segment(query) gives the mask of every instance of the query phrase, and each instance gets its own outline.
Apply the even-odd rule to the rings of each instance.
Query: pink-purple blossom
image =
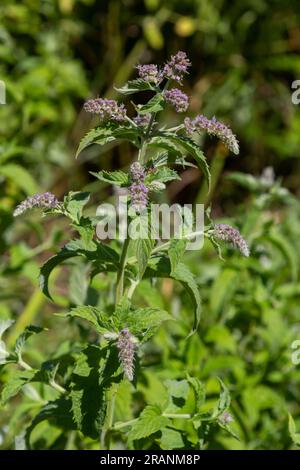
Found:
[[[159,67],[155,64],[147,64],[143,65],[137,65],[136,67],[138,71],[139,77],[143,80],[147,82],[157,84],[161,81],[162,77],[161,73],[158,68]]]
[[[243,256],[247,257],[251,254],[247,243],[245,239],[243,238],[238,230],[226,224],[215,224],[213,233],[214,237],[218,239],[231,244],[234,248],[238,249]]]
[[[129,189],[131,198],[131,206],[136,212],[140,213],[144,211],[146,209],[148,201],[148,194],[149,190],[146,185],[140,182],[134,182],[130,187]]]
[[[59,202],[55,195],[50,192],[45,192],[47,193],[38,194],[28,197],[17,206],[13,213],[14,216],[18,216],[26,211],[34,208],[51,209],[55,208]]]
[[[144,180],[145,176],[145,169],[138,161],[133,163],[132,163],[130,167],[130,175],[132,180],[136,182],[139,182]]]
[[[119,351],[119,355],[118,355],[120,363],[122,367],[124,374],[128,379],[128,380],[132,381],[134,377],[134,363],[135,349],[136,347],[134,339],[135,339],[128,329],[125,328],[120,331],[118,336],[117,347]]]
[[[164,91],[163,95],[167,102],[174,106],[176,112],[185,112],[188,108],[189,104],[189,100],[187,95],[177,88],[172,88],[172,89]]]
[[[193,132],[197,132],[206,131],[209,135],[213,135],[218,137],[223,142],[225,146],[235,154],[239,154],[239,144],[237,139],[230,128],[224,124],[220,122],[214,117],[211,119],[209,119],[203,115],[198,115],[193,119],[185,118],[184,123],[187,133],[192,134]]]
[[[125,120],[126,116],[126,110],[124,104],[119,104],[114,100],[99,98],[91,99],[84,103],[84,110],[87,112],[99,115],[100,120],[102,121],[113,120],[111,121],[121,122]]]
[[[188,58],[186,53],[182,51],[178,51],[175,55],[172,55],[170,60],[166,63],[163,69],[163,74],[167,79],[171,79],[181,83],[184,75],[188,72],[188,68],[192,65]]]

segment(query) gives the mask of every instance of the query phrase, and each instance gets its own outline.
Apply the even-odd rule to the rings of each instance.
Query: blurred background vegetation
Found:
[[[300,112],[291,100],[291,83],[300,77],[300,3],[296,0],[245,0],[241,2],[225,0],[22,0],[0,0],[0,79],[6,83],[7,104],[0,107],[0,318],[17,320],[6,338],[10,345],[29,322],[49,328],[42,336],[31,340],[27,353],[31,361],[43,361],[60,353],[89,333],[85,326],[53,317],[52,313],[85,302],[88,289],[84,278],[85,272],[77,262],[53,275],[55,304],[50,304],[39,290],[37,278],[43,260],[71,236],[62,221],[40,222],[38,213],[13,221],[12,213],[15,206],[29,194],[50,190],[60,197],[70,189],[95,191],[90,212],[103,200],[115,198],[113,192],[89,175],[89,171],[126,167],[135,156],[129,144],[102,149],[91,147],[75,162],[74,153],[82,136],[92,125],[90,117],[81,111],[84,99],[95,96],[118,97],[114,87],[135,76],[134,65],[140,62],[161,62],[178,50],[186,51],[194,66],[184,88],[191,97],[190,114],[213,115],[231,125],[241,144],[240,157],[229,156],[221,145],[210,139],[203,139],[203,147],[212,168],[213,188],[208,197],[198,169],[183,171],[182,181],[170,184],[167,195],[170,201],[212,203],[213,217],[239,227],[251,245],[252,257],[244,261],[229,251],[227,263],[218,260],[211,246],[205,245],[202,253],[189,253],[189,263],[198,280],[203,300],[203,311],[199,334],[185,341],[191,316],[188,298],[170,281],[161,282],[155,289],[143,282],[136,295],[141,302],[161,305],[172,311],[179,323],[164,326],[146,350],[142,380],[132,398],[124,385],[117,410],[119,420],[131,419],[147,403],[155,403],[162,399],[161,382],[167,379],[183,379],[186,371],[205,381],[212,401],[216,392],[215,375],[221,376],[231,390],[234,425],[240,441],[218,431],[211,438],[210,448],[243,449],[293,449],[293,434],[288,429],[288,413],[292,413],[298,430],[300,426],[300,367],[291,363],[292,341],[300,338],[300,298],[299,271],[300,225],[299,212],[300,152]],[[34,389],[26,387],[22,398],[17,397],[0,411],[0,443],[3,448],[13,448],[15,435],[20,433],[39,405]],[[94,443],[66,433],[58,426],[42,423],[33,436],[33,447],[38,448],[93,448]],[[101,303],[101,293],[107,291],[110,282],[99,275],[89,289],[94,292],[95,303]],[[176,124],[178,117],[167,109],[161,117],[168,125]],[[12,372],[2,368],[0,378],[5,381]],[[52,392],[40,390],[41,397]]]

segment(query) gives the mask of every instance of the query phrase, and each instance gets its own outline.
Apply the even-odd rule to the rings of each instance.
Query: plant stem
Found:
[[[118,388],[118,384],[114,384],[111,388],[107,393],[107,408],[105,420],[101,433],[100,442],[101,450],[110,450],[110,437],[109,432],[114,429],[113,422],[114,419],[115,401]]]
[[[128,233],[125,239],[122,250],[120,261],[120,265],[119,270],[117,275],[116,290],[116,303],[117,305],[120,301],[123,295],[124,287],[124,276],[126,264],[128,247],[129,245],[129,240]]]
[[[162,413],[162,416],[167,418],[176,419],[191,419],[193,415],[189,414],[185,414],[167,413]],[[139,418],[137,418],[121,423],[116,423],[113,427],[112,429],[115,430],[119,430],[125,427],[130,426],[134,424],[138,421]]]
[[[50,386],[59,392],[63,394],[66,393],[66,389],[58,384],[56,383],[54,379],[50,379],[52,380],[49,380],[48,385]],[[18,365],[24,369],[27,370],[32,370],[32,367],[27,363],[19,356],[18,361]]]

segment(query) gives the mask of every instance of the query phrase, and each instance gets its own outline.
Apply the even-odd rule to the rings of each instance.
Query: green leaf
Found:
[[[40,287],[43,292],[48,298],[52,300],[48,287],[49,277],[54,268],[66,260],[73,257],[79,256],[81,254],[77,251],[70,251],[67,249],[62,249],[58,254],[50,258],[42,267],[40,271],[39,281]]]
[[[183,449],[185,448],[185,444],[181,432],[173,429],[166,428],[161,430],[161,437],[158,441],[160,445],[160,448],[164,450],[179,449]]]
[[[121,375],[116,377],[116,373],[119,367],[118,354],[116,348],[109,349],[100,347],[96,345],[90,345],[79,354],[75,368],[71,377],[71,389],[72,411],[74,420],[79,430],[85,435],[94,439],[98,438],[105,419],[107,404],[105,398],[105,391],[110,388],[112,383],[120,381]]]
[[[191,139],[184,137],[180,137],[176,136],[175,141],[179,143],[188,153],[192,155],[196,162],[198,166],[202,171],[205,178],[207,182],[208,187],[208,191],[210,190],[211,180],[210,170],[205,157],[202,151],[198,145]]]
[[[170,277],[175,280],[179,281],[184,287],[190,295],[193,303],[194,309],[194,324],[189,336],[193,334],[198,327],[200,319],[201,313],[201,299],[198,287],[194,277],[190,270],[181,262],[177,264],[175,271],[171,275],[171,264],[169,258],[165,256],[157,256],[157,257],[150,259],[148,265],[147,269],[145,273],[145,277],[149,278],[156,277]]]
[[[78,429],[85,435],[95,439],[99,436],[100,428],[104,421],[105,415],[106,405],[104,397],[104,390],[101,384],[101,363],[105,357],[106,351],[95,345],[90,345],[79,355],[74,371],[71,377],[71,391],[72,409],[73,417]]]
[[[95,172],[89,172],[98,179],[105,182],[116,185],[121,186],[127,186],[129,183],[129,178],[128,174],[120,170],[109,172],[104,170],[97,173]]]
[[[168,136],[165,136],[160,134],[156,136],[153,136],[149,142],[148,147],[151,148],[161,148],[165,149],[169,153],[175,155],[182,154],[182,150],[174,140]]]
[[[24,191],[28,195],[35,194],[39,192],[39,187],[29,172],[24,168],[19,165],[12,163],[4,165],[0,166],[0,174],[13,181],[15,185]]]
[[[208,190],[210,190],[211,179],[210,174],[209,167],[207,163],[206,159],[202,151],[198,145],[191,139],[185,136],[172,134],[166,132],[162,132],[158,135],[153,137],[148,145],[150,146],[152,145],[164,148],[172,153],[176,153],[180,152],[182,154],[187,153],[192,156],[203,173],[208,185]]]
[[[100,271],[99,267],[103,266],[101,270],[109,270],[112,265],[117,267],[119,258],[118,253],[111,248],[100,243],[95,244],[92,250],[85,250],[85,243],[81,240],[73,240],[66,245],[58,254],[50,258],[42,267],[40,273],[40,287],[44,293],[48,298],[52,299],[48,287],[49,277],[54,268],[68,259],[77,256],[83,256],[89,261],[95,262],[95,274]]]
[[[76,158],[84,149],[93,144],[97,144],[102,146],[108,143],[110,143],[118,139],[122,139],[127,140],[131,142],[137,147],[139,147],[139,142],[138,137],[140,131],[135,127],[127,127],[112,123],[107,123],[93,129],[87,133],[80,143],[76,154]]]
[[[139,417],[138,422],[134,423],[128,435],[128,439],[135,440],[145,438],[159,431],[163,428],[170,424],[170,420],[162,415],[162,411],[159,406],[155,405],[148,405],[143,411]]]
[[[138,110],[139,114],[157,113],[163,110],[164,108],[164,103],[165,105],[164,99],[161,93],[158,93],[150,99],[145,105],[139,107]]]
[[[145,180],[146,184],[150,183],[153,181],[158,181],[162,183],[164,183],[175,180],[179,180],[181,179],[175,170],[172,169],[165,166],[166,167],[158,168],[157,170],[150,173],[146,176]]]
[[[206,395],[205,388],[204,384],[197,378],[193,377],[190,377],[188,374],[187,380],[189,384],[192,388],[194,392],[195,396],[195,413],[199,413],[202,406],[205,402]]]
[[[65,197],[64,202],[64,206],[70,216],[71,219],[77,224],[79,224],[81,219],[84,206],[87,204],[90,198],[90,193],[86,192],[72,192],[72,191]]]
[[[32,432],[38,424],[46,420],[54,425],[67,431],[76,430],[76,426],[72,418],[71,407],[71,400],[68,398],[62,397],[54,401],[49,401],[40,411],[34,418],[31,424],[26,431],[26,444],[28,449],[30,449],[30,437]]]
[[[295,445],[300,446],[300,433],[298,433],[296,432],[296,428],[294,420],[291,414],[288,414],[289,419],[288,424],[289,433],[292,440]]]
[[[115,90],[122,94],[126,95],[130,95],[140,91],[144,91],[149,90],[156,91],[155,87],[152,84],[141,79],[135,79],[137,80],[132,80],[127,82],[123,87],[119,88],[115,88]]]
[[[17,338],[15,345],[14,350],[17,355],[20,355],[24,346],[26,342],[32,335],[37,334],[43,331],[44,331],[44,329],[40,327],[30,325],[25,328],[25,329],[23,333]]]
[[[189,335],[189,336],[193,334],[197,329],[200,321],[201,313],[201,299],[198,286],[193,275],[187,266],[182,263],[178,263],[176,268],[172,274],[171,277],[176,280],[181,282],[181,283],[186,289],[189,293],[192,299],[194,307],[194,319],[193,328]]]
[[[181,260],[183,256],[186,249],[187,244],[187,240],[173,238],[170,242],[170,246],[168,250],[168,254],[170,259],[171,267],[171,274],[172,276],[176,269],[178,264]]]
[[[58,316],[69,317],[77,317],[86,320],[94,326],[96,330],[101,334],[112,329],[112,323],[109,318],[106,314],[96,307],[88,306],[80,306],[73,308],[69,312],[61,314],[57,314]]]
[[[100,145],[104,145],[115,140],[116,139],[113,133],[113,129],[109,126],[102,126],[93,129],[86,134],[81,141],[79,145],[78,149],[76,153],[76,159],[78,156],[84,149],[93,144],[96,143]]]
[[[25,384],[30,382],[38,371],[33,369],[32,370],[20,371],[15,371],[12,377],[10,377],[4,386],[1,395],[0,404],[3,405],[11,398],[17,394],[22,388]]]
[[[135,254],[137,259],[138,273],[138,279],[140,279],[141,280],[143,276],[147,266],[149,258],[150,258],[153,247],[154,247],[155,241],[154,239],[147,239],[142,238],[134,241]]]
[[[215,419],[219,417],[221,415],[229,408],[231,400],[229,391],[225,384],[224,383],[219,377],[218,379],[221,388],[220,395],[218,403],[214,409],[212,414],[211,419]]]
[[[166,311],[159,308],[146,307],[130,310],[123,310],[119,315],[117,327],[118,331],[125,326],[128,327],[131,333],[141,339],[142,343],[146,341],[155,334],[162,322],[173,319]]]

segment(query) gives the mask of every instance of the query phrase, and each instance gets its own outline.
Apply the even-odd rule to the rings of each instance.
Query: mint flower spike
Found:
[[[156,64],[148,64],[144,65],[137,65],[136,68],[138,71],[139,77],[143,80],[150,83],[156,84],[156,85],[160,83],[163,77]]]
[[[55,195],[50,192],[45,192],[47,193],[38,194],[28,197],[17,206],[13,213],[14,216],[18,216],[25,212],[34,208],[51,209],[55,208],[59,202]]]
[[[192,65],[188,58],[186,53],[182,51],[178,51],[175,55],[172,55],[170,60],[166,63],[163,69],[163,74],[165,78],[174,80],[181,84],[184,75],[188,73],[188,68]]]
[[[119,355],[118,355],[120,363],[122,367],[124,374],[128,379],[129,381],[133,381],[134,375],[134,358],[136,346],[136,339],[130,332],[127,328],[120,330],[118,337],[117,346],[119,351]]]
[[[148,194],[149,190],[147,186],[141,182],[134,182],[130,187],[129,189],[131,198],[131,206],[137,213],[141,213],[142,212],[146,209],[148,201]]]
[[[194,119],[186,118],[185,117],[184,124],[187,134],[192,134],[193,132],[197,132],[206,131],[209,135],[213,135],[219,138],[224,144],[227,148],[235,154],[239,154],[239,145],[238,141],[236,137],[233,133],[231,129],[224,124],[220,122],[214,117],[211,119],[209,119],[203,115],[198,115]]]
[[[163,95],[164,95],[165,100],[169,103],[174,106],[175,109],[177,113],[184,112],[188,109],[189,104],[189,100],[187,95],[177,88],[172,88],[172,89],[164,91]]]
[[[123,122],[126,118],[126,110],[124,104],[118,104],[117,101],[108,99],[97,98],[95,99],[91,99],[85,102],[83,107],[85,111],[91,113],[99,115],[100,120],[103,121],[112,120],[110,121]]]
[[[141,163],[137,161],[133,163],[132,163],[130,167],[130,175],[132,180],[135,181],[143,181],[145,177],[145,168],[140,164]]]
[[[247,243],[245,239],[243,238],[238,230],[226,224],[217,224],[214,226],[213,235],[214,237],[225,242],[231,243],[236,249],[238,249],[243,256],[247,257],[251,254]]]

